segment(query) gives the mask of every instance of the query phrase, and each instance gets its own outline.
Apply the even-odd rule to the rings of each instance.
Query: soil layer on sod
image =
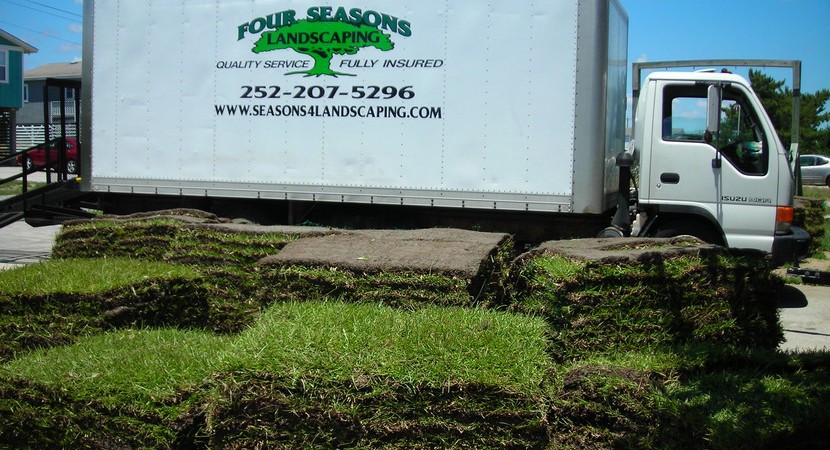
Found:
[[[290,243],[277,254],[263,259],[262,264],[321,266],[337,267],[348,270],[374,273],[384,271],[399,271],[429,273],[439,273],[469,278],[477,276],[487,259],[494,255],[498,247],[509,240],[509,235],[496,233],[486,233],[455,229],[436,228],[412,230],[376,230],[360,231],[305,239]]]
[[[455,229],[421,229],[417,230],[382,230],[360,231],[299,239],[288,243],[278,254],[264,258],[260,262],[272,285],[280,287],[281,292],[344,296],[357,301],[380,302],[397,306],[423,304],[458,305],[471,305],[475,303],[494,304],[501,295],[502,284],[512,250],[512,240],[508,234],[486,233]]]

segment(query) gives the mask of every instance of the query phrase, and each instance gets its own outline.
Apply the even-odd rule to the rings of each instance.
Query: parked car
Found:
[[[56,138],[47,142],[45,146],[42,144],[20,152],[17,157],[17,163],[21,165],[25,164],[26,171],[45,168],[47,162],[47,147],[49,151],[48,156],[48,160],[51,166],[55,167],[59,159],[58,149],[62,138]],[[66,172],[72,174],[78,174],[78,143],[75,138],[66,138]]]
[[[801,170],[802,181],[804,184],[823,185],[830,186],[830,157],[822,155],[814,155],[808,154],[806,155],[801,155],[799,159]]]

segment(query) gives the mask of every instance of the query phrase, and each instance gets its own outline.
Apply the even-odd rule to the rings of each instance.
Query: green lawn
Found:
[[[21,194],[23,185],[22,181],[16,180],[0,185],[0,196],[12,196]],[[28,189],[31,190],[36,189],[45,185],[47,183],[39,182],[28,182],[27,185]]]

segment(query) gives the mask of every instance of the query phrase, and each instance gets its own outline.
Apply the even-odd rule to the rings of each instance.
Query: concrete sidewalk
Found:
[[[22,174],[22,168],[18,166],[4,166],[0,166],[0,180],[5,179],[12,176]],[[26,179],[30,182],[46,182],[46,176],[45,172],[40,172],[36,172],[28,175]],[[56,174],[52,173],[53,180],[56,179]]]
[[[0,269],[6,269],[41,261],[49,258],[55,237],[60,230],[61,226],[32,227],[21,220],[0,229]]]
[[[21,220],[0,229],[0,269],[5,269],[17,267],[21,265],[41,261],[49,257],[55,236],[60,230],[60,226],[53,226],[37,228],[32,227]],[[21,166],[0,166],[0,179],[5,179],[21,173]],[[46,182],[46,175],[43,171],[27,175],[27,182]]]
[[[812,350],[830,350],[830,286],[798,285],[786,285],[779,301],[780,315],[786,341],[781,345],[779,349],[791,351]]]

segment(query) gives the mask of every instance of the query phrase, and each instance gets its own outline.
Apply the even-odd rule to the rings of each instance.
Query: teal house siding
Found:
[[[16,147],[16,115],[18,110],[22,108],[24,84],[23,75],[23,60],[24,54],[36,53],[37,49],[1,29],[0,30],[0,160],[11,153]]]
[[[0,110],[15,110],[21,108],[23,104],[23,54],[37,53],[37,49],[23,41],[0,29]]]
[[[13,47],[11,42],[4,39],[0,38],[0,107],[5,108],[21,108],[23,104],[23,53],[19,47]]]

